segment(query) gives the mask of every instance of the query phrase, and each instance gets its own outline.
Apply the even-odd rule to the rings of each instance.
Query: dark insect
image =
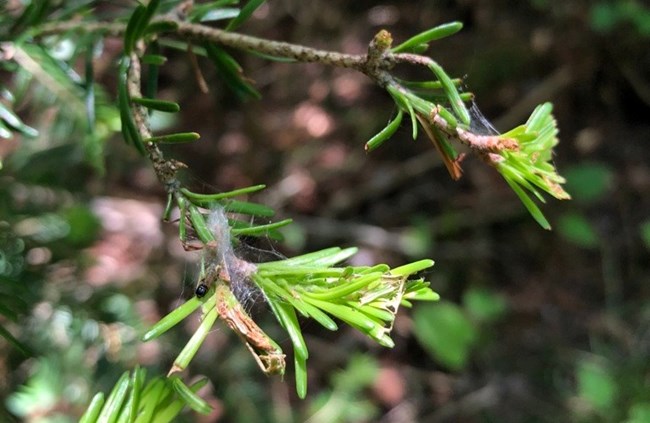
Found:
[[[196,289],[195,293],[198,298],[202,298],[203,297],[207,294],[208,290],[208,286],[204,284],[199,284]]]

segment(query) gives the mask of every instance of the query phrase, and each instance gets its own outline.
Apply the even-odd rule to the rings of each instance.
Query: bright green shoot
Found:
[[[413,138],[417,136],[419,126],[435,146],[452,178],[456,180],[462,177],[461,161],[463,157],[453,143],[461,144],[480,156],[501,174],[535,220],[545,229],[550,229],[550,224],[529,194],[541,202],[545,202],[540,190],[558,199],[570,199],[569,195],[561,186],[565,181],[558,173],[551,161],[553,149],[558,144],[556,123],[552,115],[552,105],[548,103],[538,106],[533,112],[527,123],[503,134],[491,133],[493,128],[487,128],[488,135],[475,132],[470,128],[483,126],[482,116],[472,116],[465,103],[475,106],[472,93],[460,93],[461,80],[449,77],[442,67],[432,60],[418,56],[417,64],[422,64],[430,69],[435,79],[430,81],[406,81],[391,77],[384,87],[395,102],[398,112],[396,117],[366,143],[366,151],[371,151],[381,146],[394,135],[401,123],[403,114],[408,114],[411,118]],[[461,28],[452,25],[435,28],[429,35],[447,33],[439,28],[446,29],[450,32]],[[412,47],[418,44],[409,41],[397,47],[393,51]],[[405,60],[416,60],[407,55]]]

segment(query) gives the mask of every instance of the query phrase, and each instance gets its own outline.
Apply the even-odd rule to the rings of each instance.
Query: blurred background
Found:
[[[203,394],[216,409],[210,417],[184,413],[183,421],[356,422],[650,422],[650,48],[650,6],[635,0],[333,1],[269,0],[240,31],[255,35],[350,53],[363,53],[376,31],[387,28],[398,42],[438,24],[458,19],[466,25],[460,34],[434,43],[428,53],[453,76],[462,77],[484,115],[502,132],[524,122],[538,103],[552,100],[561,135],[555,161],[573,201],[550,201],[542,207],[554,231],[541,230],[498,174],[475,157],[464,160],[464,178],[453,182],[426,137],[413,141],[407,124],[378,151],[366,155],[362,145],[396,113],[388,96],[359,73],[317,65],[274,63],[233,51],[264,99],[241,103],[206,65],[204,75],[212,90],[201,94],[187,55],[165,50],[170,60],[161,70],[160,97],[181,103],[181,114],[155,117],[156,129],[200,132],[200,142],[165,148],[166,154],[190,165],[181,177],[193,191],[227,190],[264,182],[269,187],[254,199],[278,210],[277,220],[290,216],[296,222],[284,231],[285,243],[255,245],[287,256],[334,245],[360,247],[355,264],[383,262],[393,265],[431,257],[437,264],[426,276],[443,300],[400,311],[394,331],[395,348],[384,349],[348,327],[333,334],[308,321],[303,326],[310,352],[308,398],[297,400],[291,371],[283,380],[264,377],[241,342],[223,325],[211,333],[189,370],[213,381]],[[18,339],[26,352],[0,337],[0,419],[4,421],[74,421],[97,390],[109,391],[121,372],[138,363],[165,374],[199,317],[153,342],[142,344],[138,337],[158,319],[194,293],[197,256],[181,249],[175,224],[160,222],[165,194],[147,162],[119,139],[119,115],[114,106],[116,64],[122,40],[110,37],[95,51],[95,78],[101,89],[96,134],[85,134],[79,117],[47,88],[3,71],[0,82],[23,95],[15,108],[25,122],[41,131],[37,139],[16,138],[0,141],[4,167],[0,172],[0,326]],[[262,303],[250,311],[286,350],[290,345]],[[134,5],[124,2],[97,2],[96,14],[109,18],[123,13]],[[417,70],[405,68],[397,71],[417,78]]]

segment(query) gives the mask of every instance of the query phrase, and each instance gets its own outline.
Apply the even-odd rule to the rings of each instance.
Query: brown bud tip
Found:
[[[520,147],[519,143],[514,139],[508,138],[501,138],[500,140],[500,144],[503,149],[514,151],[519,151]]]
[[[380,50],[386,50],[391,47],[393,41],[392,36],[387,30],[381,29],[375,36],[373,40],[376,46]]]

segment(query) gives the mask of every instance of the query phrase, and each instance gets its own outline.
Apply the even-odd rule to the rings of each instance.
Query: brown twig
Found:
[[[392,40],[390,33],[384,30],[380,31],[370,44],[368,54],[348,54],[332,51],[322,50],[286,42],[270,40],[211,27],[199,24],[181,21],[172,15],[157,17],[153,22],[168,22],[177,25],[176,31],[167,35],[178,36],[184,39],[213,42],[222,46],[259,53],[275,57],[289,59],[304,63],[318,63],[331,66],[353,69],[365,74],[382,86],[392,78],[386,71],[390,69],[397,63],[426,64],[426,58],[422,56],[406,54],[394,54],[389,51]],[[97,32],[117,36],[123,35],[126,29],[126,24],[111,22],[97,22],[70,21],[46,24],[34,30],[36,36],[44,36],[62,34],[70,32],[82,32],[86,33]]]
[[[153,137],[149,126],[149,118],[147,108],[138,104],[132,103],[133,116],[135,124],[144,144],[155,173],[168,192],[173,193],[177,192],[180,187],[180,183],[175,176],[179,170],[188,167],[183,163],[173,159],[165,159],[163,154],[156,143],[146,140]],[[142,97],[140,86],[141,84],[141,63],[139,58],[138,51],[135,51],[130,58],[130,65],[127,78],[128,89],[130,97]],[[143,47],[137,49],[141,51]]]
[[[431,114],[430,120],[434,126],[441,130],[450,137],[456,139],[471,148],[481,153],[497,153],[504,150],[519,150],[519,144],[516,140],[492,135],[482,135],[476,134],[458,127],[452,128],[446,120],[441,117],[435,108]]]

